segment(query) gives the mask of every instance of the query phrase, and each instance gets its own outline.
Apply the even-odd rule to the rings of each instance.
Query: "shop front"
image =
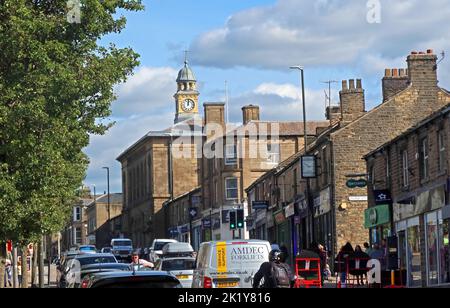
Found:
[[[275,212],[274,213],[274,219],[276,227],[276,242],[280,247],[285,246],[288,250],[288,251],[292,252],[291,241],[290,220],[286,218],[284,209],[282,209]]]
[[[315,239],[317,243],[321,244],[326,247],[327,251],[331,251],[332,245],[332,235],[333,231],[332,228],[333,224],[332,224],[330,196],[330,189],[329,187],[319,192],[321,193],[314,199],[314,225]]]
[[[369,230],[370,234],[370,238],[371,244],[375,243],[380,244],[382,240],[386,240],[391,234],[391,213],[390,206],[387,204],[375,206],[365,210],[365,221],[364,219],[365,228]]]
[[[203,241],[202,240],[202,225],[201,220],[196,221],[192,222],[192,240],[191,245],[192,245],[194,250],[197,251],[199,250],[200,245]]]
[[[442,186],[426,191],[399,202],[394,203],[394,217],[399,245],[399,259],[400,267],[407,270],[407,285],[411,287],[416,287],[446,285],[450,283],[449,229],[450,217],[450,210],[449,206],[445,206],[445,186]]]
[[[297,251],[302,251],[300,250],[308,249],[309,244],[308,239],[308,228],[309,224],[308,213],[308,206],[305,198],[302,196],[298,197],[295,204],[297,208],[297,214],[294,218],[294,223],[297,236]]]

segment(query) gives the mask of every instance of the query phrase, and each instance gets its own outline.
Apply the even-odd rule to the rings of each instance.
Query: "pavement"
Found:
[[[50,267],[50,282],[49,284],[48,277],[48,265],[45,265],[44,268],[44,287],[47,288],[55,288],[57,287],[56,280],[57,272],[56,265],[52,264]],[[29,280],[31,280],[31,276],[31,272],[29,272]],[[29,283],[29,287],[31,287],[31,281]],[[13,288],[9,286],[8,286],[5,288]]]

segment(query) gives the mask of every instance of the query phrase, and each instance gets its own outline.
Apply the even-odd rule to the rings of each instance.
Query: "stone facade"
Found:
[[[317,234],[313,237],[324,244],[331,241],[331,247],[326,247],[335,255],[340,247],[349,241],[354,245],[361,245],[368,240],[368,233],[364,226],[364,212],[367,207],[367,188],[347,188],[347,181],[352,178],[366,178],[366,166],[363,156],[399,134],[441,108],[447,104],[450,97],[448,93],[437,86],[436,61],[437,57],[430,50],[426,53],[412,53],[408,58],[408,85],[406,89],[403,85],[392,86],[384,90],[389,98],[369,112],[365,112],[364,92],[361,81],[343,81],[343,85],[340,95],[341,102],[340,106],[341,116],[335,106],[328,114],[332,125],[329,129],[318,136],[316,141],[308,147],[307,153],[316,157],[318,168],[318,178],[310,180],[309,209],[313,208],[310,203],[315,203],[315,212],[318,208],[320,216],[326,215],[320,211],[330,211],[330,218],[315,218],[314,227],[316,233],[320,233],[320,224],[325,225],[329,231],[324,237]],[[307,196],[305,181],[297,174],[297,183],[282,184],[286,187],[300,187],[298,193],[304,196],[298,196],[296,206],[300,206],[302,197]],[[322,199],[330,201],[323,210],[320,210]],[[311,240],[311,222],[306,222],[309,226],[306,236]],[[292,165],[299,164],[299,157]],[[294,177],[286,177],[288,181]],[[289,172],[289,166],[284,172]],[[385,87],[390,83],[384,82]],[[290,197],[293,193],[287,192]]]
[[[97,250],[110,245],[111,238],[113,237],[112,226],[109,219],[113,220],[116,217],[121,215],[123,208],[123,203],[122,205],[123,198],[122,194],[110,194],[110,209],[108,214],[108,194],[97,197],[86,209],[87,229],[89,244],[96,245]]]
[[[367,162],[367,169],[371,175],[368,189],[369,197],[369,210],[377,207],[374,191],[387,190],[391,195],[390,210],[391,214],[390,227],[392,234],[397,234],[399,243],[399,254],[401,268],[408,271],[412,269],[408,264],[408,258],[402,256],[411,253],[411,260],[419,258],[421,263],[420,270],[414,274],[422,279],[411,279],[411,271],[409,275],[409,286],[423,286],[450,283],[448,276],[450,269],[450,260],[444,258],[449,254],[440,254],[441,258],[436,259],[425,247],[432,247],[431,239],[437,239],[435,251],[448,252],[449,247],[445,239],[450,221],[448,215],[441,214],[448,202],[448,188],[450,153],[450,141],[448,132],[450,131],[450,100],[447,99],[447,106],[370,153],[365,157]],[[415,227],[409,224],[415,218],[418,223],[419,237],[417,241],[417,254],[413,255],[406,246],[406,230],[403,226],[407,226],[408,230]],[[434,231],[427,224],[426,215],[433,215],[440,210],[439,232],[433,237]],[[438,262],[439,273],[436,267],[437,279],[426,279],[434,276],[430,272]],[[373,226],[370,234],[376,234],[380,232],[380,226]],[[414,238],[408,240],[414,243]],[[372,242],[376,241],[372,237]]]

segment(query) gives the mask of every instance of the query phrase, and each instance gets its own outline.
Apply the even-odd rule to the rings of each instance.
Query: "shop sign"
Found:
[[[295,205],[296,204],[293,203],[289,204],[286,208],[285,206],[284,212],[285,210],[285,217],[288,218],[295,215]]]
[[[269,201],[252,201],[252,209],[256,210],[267,209],[269,205]]]
[[[375,190],[374,193],[375,200],[375,204],[380,205],[386,204],[390,204],[392,201],[391,195],[389,190]]]
[[[379,225],[381,225],[386,224],[390,222],[390,210],[389,205],[385,204],[387,205],[381,205],[373,207],[370,208],[365,210],[365,226],[367,229],[375,227]]]
[[[282,210],[280,210],[274,213],[274,220],[276,224],[282,224],[286,219],[285,214],[284,216],[284,211]]]
[[[362,188],[367,187],[368,181],[364,179],[351,179],[347,181],[346,184],[347,187],[352,189],[357,188]]]
[[[205,229],[211,228],[211,220],[208,218],[206,218],[202,220],[202,228]]]
[[[272,228],[274,225],[274,217],[272,213],[273,212],[267,212],[266,218],[267,224],[267,228]]]

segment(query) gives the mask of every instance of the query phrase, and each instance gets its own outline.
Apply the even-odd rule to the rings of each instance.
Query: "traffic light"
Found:
[[[244,210],[242,209],[238,209],[236,212],[236,218],[237,228],[239,229],[243,229],[244,227]]]
[[[231,211],[229,212],[230,218],[230,230],[235,230],[237,229],[236,218],[236,213],[235,211]]]

